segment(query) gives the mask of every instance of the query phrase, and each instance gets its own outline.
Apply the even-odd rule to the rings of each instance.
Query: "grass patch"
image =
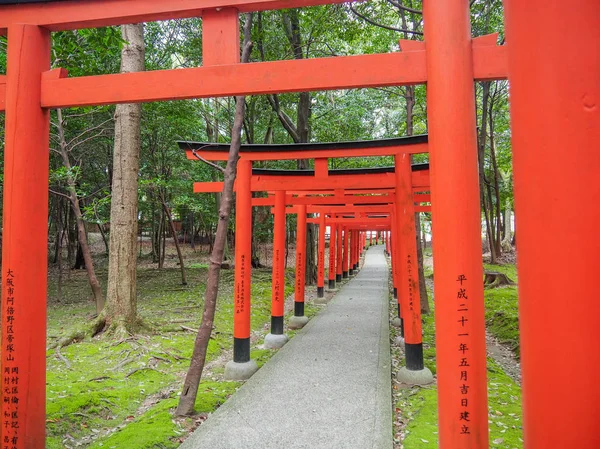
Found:
[[[522,435],[521,388],[502,369],[494,360],[488,358],[487,364],[490,449],[514,449],[523,447]],[[396,412],[407,422],[403,447],[409,449],[435,449],[439,446],[437,411],[437,386],[407,388],[400,393],[395,405]],[[485,291],[486,315],[489,330],[501,340],[506,342],[515,341],[518,349],[517,287],[504,287]],[[432,306],[431,314],[422,316],[424,333],[423,339],[425,364],[435,375],[435,334],[434,311]],[[514,265],[499,266],[500,270],[494,265],[491,270],[505,272],[511,279],[516,280],[516,270]],[[394,328],[390,328],[393,336],[398,331]]]
[[[176,419],[172,416],[193,349],[195,334],[184,328],[197,329],[201,321],[207,269],[200,265],[187,269],[188,286],[181,286],[179,269],[138,269],[138,308],[140,316],[150,325],[151,332],[118,342],[100,338],[88,339],[62,349],[62,355],[68,360],[70,367],[51,349],[47,354],[47,448],[81,447],[100,448],[177,448],[182,438],[194,425],[194,418]],[[49,281],[48,330],[49,342],[90,320],[95,312],[85,273],[73,272],[70,279],[63,282],[61,300],[57,297],[56,283]],[[222,271],[213,335],[209,344],[207,359],[212,362],[232,347],[233,318],[233,270]],[[271,270],[252,270],[252,307],[251,324],[253,334],[266,333],[265,326],[270,320],[271,294]],[[223,369],[218,365],[210,375],[204,375],[196,403],[197,413],[211,413],[230,396],[240,384],[220,380]],[[275,351],[253,349],[252,356],[262,366]],[[98,270],[101,283],[106,286],[106,270]],[[292,293],[293,283],[288,279],[286,294]]]
[[[499,342],[510,347],[516,356],[520,356],[519,330],[518,309],[518,289],[516,285],[514,286],[506,286],[484,290],[485,302],[485,313],[487,328],[492,335],[497,338]],[[484,264],[485,270],[501,272],[505,274],[512,280],[518,282],[517,271],[515,264],[498,265]]]

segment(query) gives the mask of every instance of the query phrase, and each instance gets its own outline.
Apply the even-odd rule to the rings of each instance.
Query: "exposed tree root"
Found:
[[[515,284],[506,274],[498,272],[485,271],[484,283],[484,287],[489,289],[491,288],[495,288],[506,285],[513,285]]]
[[[145,330],[150,331],[149,325],[139,318],[133,323],[128,323],[123,320],[117,320],[109,321],[105,310],[96,318],[90,322],[83,325],[69,333],[59,338],[48,347],[51,349],[65,347],[83,340],[86,338],[91,338],[101,334],[105,338],[113,338],[117,340],[125,340],[138,333]]]

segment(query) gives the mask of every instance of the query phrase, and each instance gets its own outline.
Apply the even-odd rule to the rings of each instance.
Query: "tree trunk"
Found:
[[[57,109],[58,121],[59,147],[64,166],[67,170],[67,186],[69,194],[69,198],[75,218],[76,222],[78,240],[81,253],[96,306],[96,310],[99,315],[104,307],[105,302],[102,289],[95,273],[94,265],[89,246],[82,212],[80,206],[74,177],[71,174],[72,167],[70,161],[67,145],[64,133],[62,110]]]
[[[512,247],[511,242],[512,244],[512,225],[511,227],[512,213],[510,199],[507,198],[505,202],[504,221],[504,238],[502,242],[502,247],[505,252],[511,251]]]
[[[494,184],[496,219],[496,237],[495,242],[496,256],[499,257],[502,251],[501,244],[501,203],[499,183],[499,177],[500,177],[497,163],[495,149],[494,126],[493,106],[495,97],[495,94],[490,102],[489,115],[490,139],[490,154],[492,163],[494,178],[493,177]]]
[[[106,236],[106,232],[104,228],[104,224],[102,223],[98,223],[97,225],[105,246],[105,251],[108,255],[109,251],[109,244]]]
[[[497,258],[495,240],[494,234],[493,215],[492,203],[491,194],[491,188],[488,184],[486,188],[488,194],[486,199],[484,195],[484,210],[486,221],[486,232],[488,240],[491,258],[490,263],[493,264],[497,264]]]
[[[421,228],[421,224],[420,213],[416,211],[415,216],[415,223],[417,246],[418,272],[419,281],[420,299],[421,313],[426,314],[430,313],[430,308],[428,298],[424,273],[423,254],[423,248]]]
[[[213,326],[219,285],[220,272],[223,259],[229,224],[229,217],[231,212],[233,200],[233,188],[237,170],[237,162],[239,154],[245,107],[245,97],[237,97],[235,115],[230,149],[224,176],[224,182],[215,243],[210,260],[202,322],[196,337],[190,367],[187,373],[182,392],[176,412],[178,416],[192,414],[202,373],[205,364],[207,349]],[[252,14],[247,12],[244,28],[244,43],[242,57],[242,62],[248,62],[252,45],[251,42]]]
[[[141,123],[141,104],[123,104],[116,107],[115,144],[113,159],[113,174],[111,212],[111,222],[107,303],[104,312],[105,327],[112,326],[117,336],[135,331],[138,324],[136,290],[138,192],[138,180],[141,139],[140,133]],[[144,49],[143,24],[121,25],[122,37],[126,43],[122,50],[121,73],[144,71]]]
[[[178,240],[177,235],[170,211],[165,201],[163,199],[162,205],[170,226],[170,228],[178,256],[180,265],[182,281],[182,285],[187,285],[185,268],[183,256],[180,248]]]

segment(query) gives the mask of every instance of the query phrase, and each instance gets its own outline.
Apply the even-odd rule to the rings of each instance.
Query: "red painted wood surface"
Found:
[[[296,264],[295,293],[295,302],[304,302],[305,298],[305,284],[306,262],[306,248],[307,230],[306,225],[307,221],[306,206],[302,206],[297,217],[296,252]]]
[[[479,196],[473,60],[468,0],[453,0],[441,2],[424,2],[423,16],[427,46],[427,61],[428,81],[427,90],[432,206],[434,218],[433,222],[436,307],[435,312],[440,449],[485,449],[489,448],[488,429],[486,350],[481,252],[481,219]]]
[[[2,266],[2,345],[0,366],[3,378],[0,436],[3,447],[8,440],[11,448],[26,449],[40,449],[45,447],[46,335],[47,252],[49,153],[49,111],[40,108],[40,75],[50,67],[50,36],[48,31],[30,25],[15,25],[9,30],[8,49],[8,72],[6,96],[6,126],[4,163]]]
[[[506,35],[512,44],[509,63],[516,224],[518,236],[519,312],[523,384],[524,444],[525,449],[566,448],[596,449],[600,447],[598,424],[600,389],[596,374],[600,365],[600,307],[597,294],[598,264],[596,256],[600,248],[600,235],[597,228],[600,221],[600,153],[600,5],[597,0],[575,0],[565,9],[560,1],[530,0],[526,2],[506,0]],[[573,25],[578,39],[548,39],[548,31],[568,23]],[[571,164],[576,164],[576,170],[565,170]]]
[[[317,266],[318,273],[317,278],[317,287],[324,287],[325,275],[325,237],[326,225],[325,214],[320,214],[318,223],[319,227],[318,249]]]
[[[276,193],[275,198],[274,225],[273,257],[272,276],[272,316],[280,317],[284,315],[285,297],[285,283],[286,231],[285,196],[285,192],[281,191]]]
[[[252,254],[251,250],[252,232],[252,211],[250,186],[252,162],[247,160],[239,160],[237,171],[237,183],[240,188],[236,195],[236,218],[235,249],[235,270],[234,293],[234,338],[245,339],[250,337],[251,297],[251,272],[252,268],[251,261]]]
[[[397,213],[396,217],[399,241],[399,281],[398,296],[402,306],[404,321],[404,336],[406,344],[422,344],[422,326],[420,308],[420,297],[418,269],[414,202],[410,185],[410,175],[411,171],[410,156],[406,154],[401,156],[396,156],[396,183]]]

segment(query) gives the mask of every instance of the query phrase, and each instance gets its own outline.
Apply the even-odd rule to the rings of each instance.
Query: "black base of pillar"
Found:
[[[400,335],[403,339],[405,335],[404,332],[404,319],[402,318],[400,318],[400,325],[399,329]]]
[[[393,298],[396,299],[398,298],[397,293],[397,288],[394,288],[393,291]]]
[[[342,274],[336,274],[336,278],[335,281],[339,283],[340,282],[342,281]]]
[[[354,274],[354,269],[350,268],[352,269],[349,269],[348,275],[351,276],[355,275]]]
[[[319,298],[323,298],[324,296],[324,287],[317,287],[317,297]]]
[[[245,363],[250,361],[250,338],[234,338],[233,361],[237,363]]]
[[[423,347],[422,343],[416,344],[412,344],[406,343],[405,346],[406,368],[413,371],[418,371],[424,369]]]
[[[334,279],[330,279],[328,285],[329,290],[332,290],[336,288],[336,281]]]
[[[346,279],[350,276],[349,275],[348,271],[343,271],[342,276],[345,280]]]
[[[284,331],[284,317],[282,316],[271,316],[271,334],[276,335],[283,335]]]
[[[294,315],[297,316],[304,316],[304,302],[295,302],[294,305]]]

